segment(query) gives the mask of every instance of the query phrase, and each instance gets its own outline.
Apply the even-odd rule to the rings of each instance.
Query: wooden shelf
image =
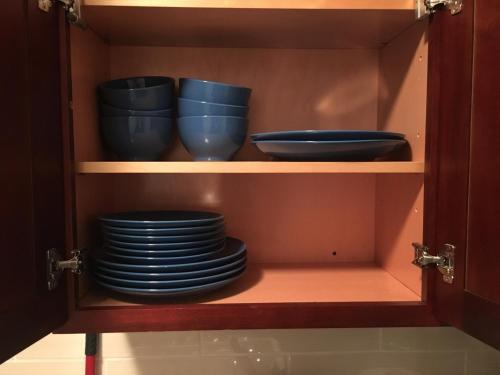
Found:
[[[365,10],[369,9],[378,10],[413,10],[415,7],[415,0],[84,0],[83,4],[87,6],[113,6],[146,7],[164,7],[187,8],[225,8],[264,9],[360,9]]]
[[[232,161],[230,162],[81,162],[77,164],[77,173],[86,174],[135,174],[148,173],[153,174],[157,173],[164,174],[176,173],[187,174],[219,173],[228,174],[322,174],[345,173],[370,173],[383,174],[406,173],[419,174],[424,172],[424,162],[282,162],[260,161]]]
[[[241,279],[219,291],[205,297],[185,299],[183,302],[210,304],[227,304],[286,303],[359,302],[421,302],[421,297],[407,287],[382,268],[372,264],[318,265],[320,264],[249,264],[247,270]],[[114,297],[104,291],[97,290],[88,294],[79,304],[80,308],[111,306],[118,306],[147,303],[147,301],[134,301],[118,296]]]
[[[309,48],[375,48],[384,45],[416,21],[414,0],[238,0],[85,0],[82,12],[84,18],[93,30],[99,34],[111,45],[145,45],[203,47]]]

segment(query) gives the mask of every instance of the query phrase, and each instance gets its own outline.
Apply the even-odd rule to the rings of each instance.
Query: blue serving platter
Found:
[[[220,221],[213,224],[203,225],[191,227],[177,228],[133,228],[114,226],[103,224],[102,227],[103,231],[110,233],[124,234],[128,235],[151,236],[176,235],[184,235],[201,233],[210,232],[216,230],[222,230],[224,226],[224,222]]]
[[[396,139],[404,139],[406,135],[399,133],[371,130],[293,130],[291,131],[282,131],[274,132],[256,133],[251,135],[252,141],[276,140],[295,141],[331,141],[354,140]]]
[[[161,281],[148,281],[134,280],[112,277],[101,273],[96,270],[93,274],[101,280],[112,285],[145,289],[154,288],[154,289],[161,288],[174,288],[187,287],[200,286],[234,277],[236,275],[244,271],[246,267],[243,263],[243,265],[228,271],[208,276],[196,278],[187,278],[179,280]]]
[[[224,217],[223,215],[216,213],[200,211],[138,211],[136,212],[127,212],[110,214],[99,217],[101,223],[113,226],[136,228],[180,228],[202,226],[218,223],[223,221]]]
[[[202,233],[198,233],[183,235],[157,236],[152,236],[130,235],[115,233],[110,232],[103,230],[103,234],[106,239],[112,239],[123,242],[136,243],[148,244],[157,243],[177,243],[188,242],[218,238],[224,235],[224,228],[213,231]]]
[[[221,248],[215,250],[193,255],[181,256],[158,257],[146,256],[133,256],[117,253],[105,248],[101,251],[111,260],[115,260],[119,262],[127,263],[132,264],[144,264],[148,265],[152,264],[163,265],[186,263],[198,261],[207,259],[212,258],[222,251],[225,248],[221,247]]]
[[[178,264],[160,265],[129,264],[129,263],[117,261],[116,259],[111,259],[104,254],[90,254],[98,265],[118,270],[127,271],[153,273],[178,272],[203,270],[228,264],[246,255],[246,246],[242,241],[227,236],[225,249],[208,259],[196,262],[182,263]]]
[[[154,281],[171,280],[198,278],[223,273],[240,267],[246,263],[246,257],[244,256],[232,262],[218,266],[201,270],[191,271],[177,272],[155,273],[133,272],[117,270],[106,266],[102,266],[96,263],[92,263],[92,267],[97,273],[128,280]]]
[[[106,245],[108,244],[124,248],[134,249],[157,250],[178,250],[204,246],[205,245],[212,245],[219,242],[224,239],[224,235],[222,232],[219,237],[215,237],[210,239],[194,241],[185,242],[169,243],[149,243],[127,242],[120,241],[114,240],[110,238],[103,238]]]
[[[280,140],[266,141],[252,141],[261,151],[275,158],[289,160],[306,160],[329,161],[369,161],[387,154],[408,143],[404,140],[393,139],[391,140],[383,139],[385,140],[360,140],[338,141],[284,141]]]
[[[113,252],[122,254],[126,255],[137,256],[183,256],[194,255],[211,251],[223,247],[225,243],[225,239],[221,239],[221,241],[214,244],[178,250],[155,250],[135,249],[131,249],[119,247],[108,244],[107,243],[106,248],[113,250]]]
[[[207,293],[221,288],[237,280],[244,272],[243,270],[241,273],[227,279],[199,286],[179,288],[159,288],[161,289],[153,288],[149,289],[124,287],[116,286],[103,281],[98,278],[94,278],[95,282],[103,287],[112,291],[128,295],[150,297],[180,297]]]

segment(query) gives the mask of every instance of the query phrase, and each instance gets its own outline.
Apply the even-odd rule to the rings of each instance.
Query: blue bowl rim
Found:
[[[227,87],[238,89],[242,89],[246,90],[250,92],[252,91],[252,89],[244,86],[240,86],[238,85],[221,82],[215,81],[206,80],[193,78],[182,77],[180,78],[179,79],[179,83],[180,83],[184,81],[193,81],[201,83],[208,84],[217,85]]]
[[[246,117],[234,116],[226,116],[218,115],[220,116],[212,115],[203,115],[199,116],[181,116],[177,117],[177,119],[181,119],[198,118],[226,118],[242,120],[248,121],[248,118]]]
[[[110,80],[102,83],[98,86],[100,90],[116,91],[123,92],[142,90],[146,90],[160,87],[164,86],[168,86],[175,83],[175,79],[171,77],[165,76],[134,76],[132,77],[127,77]],[[116,88],[106,87],[106,85],[117,81],[127,80],[134,79],[139,79],[142,78],[160,78],[165,80],[165,82],[157,85],[140,88],[126,88],[120,89]]]
[[[138,110],[134,109],[122,108],[114,106],[102,101],[99,101],[99,106],[105,107],[109,107],[110,109],[114,109],[123,111],[140,112],[161,112],[166,111],[174,113],[177,109],[175,107],[171,107],[162,109],[152,110]],[[121,117],[119,116],[102,116],[105,117]],[[135,116],[138,117],[145,117],[143,116]],[[123,117],[128,117],[126,116],[120,116]]]
[[[248,106],[236,105],[232,104],[228,104],[213,102],[204,101],[187,98],[186,98],[179,96],[177,99],[180,101],[184,101],[195,102],[204,104],[215,105],[220,106],[237,108],[242,109],[247,109],[250,107]],[[184,116],[187,117],[196,117],[194,116]]]
[[[139,118],[143,118],[158,119],[164,121],[172,122],[176,119],[171,117],[150,116],[100,116],[100,119],[122,119]]]

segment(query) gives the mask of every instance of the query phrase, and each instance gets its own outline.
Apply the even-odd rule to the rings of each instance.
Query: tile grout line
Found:
[[[464,375],[468,375],[468,368],[469,354],[467,350],[464,353]]]
[[[286,373],[287,375],[291,375],[292,359],[292,357],[290,353],[287,353],[286,364],[287,365],[286,368],[287,368]]]
[[[378,343],[378,350],[381,351],[382,351],[383,345],[383,328],[379,328]]]

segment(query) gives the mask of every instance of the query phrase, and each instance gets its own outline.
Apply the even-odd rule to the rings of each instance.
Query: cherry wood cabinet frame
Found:
[[[78,305],[78,286],[74,277],[69,274],[56,291],[46,293],[44,276],[45,268],[44,250],[55,245],[68,251],[76,244],[74,205],[74,164],[72,147],[71,106],[69,71],[68,34],[63,12],[44,14],[37,9],[35,1],[17,0],[10,3],[2,21],[7,29],[24,31],[18,35],[19,50],[10,50],[12,61],[1,61],[6,70],[17,68],[20,77],[24,77],[23,85],[14,85],[17,95],[2,95],[2,103],[16,109],[12,122],[19,124],[18,133],[11,137],[11,148],[1,149],[6,160],[12,160],[10,167],[24,173],[24,179],[14,178],[9,182],[18,189],[15,196],[2,189],[3,198],[27,201],[26,214],[18,223],[24,222],[29,230],[28,241],[22,244],[14,239],[3,244],[10,261],[2,265],[6,275],[17,259],[8,250],[18,247],[20,253],[32,260],[32,266],[19,273],[20,281],[5,288],[4,303],[0,310],[0,334],[10,340],[2,340],[0,347],[0,360],[4,360],[49,332],[95,332],[258,328],[353,327],[454,325],[500,348],[500,301],[494,301],[497,285],[484,290],[477,269],[468,269],[468,256],[474,256],[478,264],[492,256],[492,238],[487,251],[478,251],[475,243],[467,240],[475,237],[471,230],[469,213],[474,212],[480,220],[485,220],[484,213],[477,208],[478,195],[471,196],[469,188],[469,169],[474,172],[474,160],[493,160],[487,167],[494,168],[495,155],[477,153],[481,132],[471,140],[471,128],[489,126],[491,119],[498,115],[498,109],[492,105],[482,108],[475,104],[490,95],[500,84],[500,79],[491,61],[498,55],[498,26],[488,23],[488,14],[499,13],[494,0],[485,0],[475,7],[473,1],[466,1],[464,11],[455,17],[446,12],[439,12],[432,17],[429,28],[430,48],[426,144],[424,240],[434,251],[447,242],[457,246],[455,283],[451,285],[443,283],[439,272],[433,269],[424,273],[422,303],[285,303],[207,305],[201,304],[159,304],[106,307],[84,307]],[[7,223],[18,207],[12,203],[2,214],[2,223]],[[25,160],[12,158],[13,153],[25,152]],[[489,273],[498,274],[498,263],[492,263]],[[20,108],[25,108],[30,116],[20,116]],[[488,86],[484,75],[491,77],[492,85]],[[16,98],[29,99],[20,105]],[[488,59],[488,49],[495,51]],[[466,281],[466,271],[473,277]],[[500,199],[490,204],[499,206]],[[490,301],[483,294],[494,297]],[[481,118],[483,112],[489,117]]]

